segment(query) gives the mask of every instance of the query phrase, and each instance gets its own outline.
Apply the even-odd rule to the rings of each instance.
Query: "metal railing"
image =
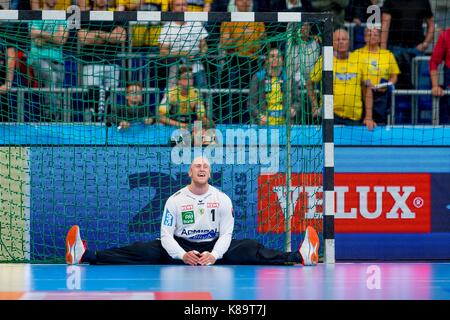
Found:
[[[17,122],[25,122],[25,112],[24,108],[26,99],[25,98],[25,94],[39,93],[53,93],[62,95],[62,106],[61,110],[62,118],[61,120],[65,122],[71,122],[72,118],[73,110],[70,108],[72,95],[76,93],[88,93],[90,88],[82,88],[78,87],[72,88],[32,88],[12,87],[9,92],[17,93]],[[198,89],[203,96],[205,103],[208,115],[212,117],[213,94],[242,94],[249,95],[249,89],[223,89],[211,88],[209,89]],[[143,91],[144,98],[147,105],[151,105],[150,98],[150,94],[155,94],[156,101],[153,103],[156,109],[160,102],[160,94],[166,91],[158,88],[144,88]],[[117,94],[123,94],[126,92],[126,88],[120,87],[122,88],[113,88],[109,90],[110,94],[110,98],[109,102],[112,104],[117,104]]]
[[[391,112],[388,118],[388,124],[395,125],[395,115],[396,111],[395,96],[417,96],[424,95],[431,96],[431,89],[414,89],[410,90],[392,90],[391,108]],[[432,108],[431,113],[432,111],[431,121],[432,119],[431,125],[439,125],[439,117],[440,101],[440,97],[432,96]],[[412,108],[411,113],[412,118],[411,120],[411,124],[417,124],[418,115],[418,108],[417,104],[411,103]],[[445,90],[443,95],[450,95],[450,90]]]
[[[84,88],[74,87],[76,88],[11,88],[11,92],[17,93],[17,106],[18,122],[24,122],[25,118],[25,113],[24,109],[25,101],[25,94],[36,93],[49,93],[49,92],[62,94],[63,98],[63,102],[62,113],[64,122],[71,122],[72,120],[71,99],[72,94],[77,93],[87,93],[90,89]],[[388,117],[388,124],[395,125],[396,106],[395,97],[400,96],[431,96],[431,90],[427,89],[420,90],[416,89],[412,90],[392,90],[391,111]],[[199,89],[204,98],[208,114],[211,115],[213,103],[212,104],[213,94],[240,94],[249,95],[249,89],[222,89],[213,88],[209,89]],[[440,97],[432,97],[432,125],[439,125],[439,119]],[[156,100],[154,104],[156,108],[159,104],[159,97],[162,90],[158,88],[144,88],[143,93],[147,104],[150,105],[150,98],[149,94],[155,94]],[[117,103],[117,94],[124,94],[127,88],[115,88],[110,91],[111,97],[111,103]],[[450,95],[450,90],[445,90],[444,95]],[[412,114],[417,113],[417,109],[412,109]],[[302,90],[302,94],[306,94],[306,90]],[[417,122],[412,121],[412,124],[416,124]]]

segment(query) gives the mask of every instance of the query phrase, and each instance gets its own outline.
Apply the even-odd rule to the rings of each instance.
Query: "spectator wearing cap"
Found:
[[[193,86],[193,78],[191,69],[186,66],[179,67],[178,78],[178,82],[176,86],[169,88],[161,101],[158,109],[159,117],[159,123],[166,125],[175,126],[181,128],[188,128],[193,124],[195,120],[202,122],[205,126],[212,122],[207,116],[204,101],[198,89]]]

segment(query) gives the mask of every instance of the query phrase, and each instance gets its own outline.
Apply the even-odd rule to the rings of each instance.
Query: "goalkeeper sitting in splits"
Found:
[[[66,237],[66,263],[71,264],[78,264],[82,263],[99,264],[185,264],[194,266],[220,264],[275,265],[292,264],[316,265],[318,261],[319,238],[315,230],[311,226],[306,229],[305,237],[297,252],[284,252],[267,248],[255,241],[250,239],[238,240],[232,239],[234,224],[234,219],[231,199],[226,195],[208,183],[211,173],[211,168],[208,160],[203,157],[197,157],[192,162],[189,169],[191,183],[171,196],[166,202],[161,223],[161,239],[145,242],[137,242],[128,246],[96,251],[92,251],[86,248],[85,243],[81,238],[79,226],[72,226]]]

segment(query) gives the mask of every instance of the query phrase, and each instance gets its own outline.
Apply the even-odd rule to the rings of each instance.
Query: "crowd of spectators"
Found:
[[[82,22],[80,30],[70,31],[66,21],[47,21],[16,24],[6,21],[0,23],[0,122],[17,121],[17,113],[14,109],[10,92],[14,84],[45,89],[39,99],[40,113],[48,121],[64,121],[61,111],[66,108],[62,90],[65,79],[65,47],[77,46],[76,62],[81,65],[78,84],[88,91],[83,91],[83,100],[90,105],[82,108],[94,114],[110,113],[102,119],[114,122],[121,128],[129,128],[135,119],[148,124],[158,123],[183,127],[196,120],[201,120],[208,128],[225,119],[231,119],[231,123],[252,123],[262,125],[284,125],[287,119],[294,124],[310,123],[322,115],[321,97],[317,95],[322,72],[322,36],[317,25],[303,23],[298,29],[289,48],[286,40],[275,37],[282,27],[261,22],[224,22],[220,24],[176,21],[164,23],[135,24],[99,21]],[[0,9],[39,10],[64,10],[75,3],[83,10],[110,11],[138,10],[143,11],[222,11],[249,12],[254,11],[329,12],[333,13],[334,81],[335,124],[350,125],[365,125],[369,130],[388,123],[392,89],[412,89],[411,64],[414,57],[430,54],[430,89],[433,96],[440,97],[440,123],[449,123],[449,102],[444,90],[450,87],[450,29],[442,31],[435,46],[435,23],[429,0],[348,0],[77,0],[36,0],[24,1],[0,1]],[[122,57],[123,48],[157,54],[159,61],[157,76],[163,80],[155,84],[163,93],[153,106],[146,105],[143,97],[146,85],[131,78],[121,79]],[[349,33],[345,28],[346,22],[361,26],[363,33],[362,47],[351,50]],[[200,91],[205,88],[234,89],[226,95],[217,95],[208,101],[214,112],[208,113],[205,98]],[[365,25],[369,18],[367,6],[381,5],[381,15],[377,24]],[[108,95],[120,87],[124,87],[125,103],[114,102]],[[293,84],[287,82],[287,54],[288,49],[294,79]],[[444,61],[444,83],[440,84],[439,67]],[[28,46],[22,46],[24,40],[13,35],[29,35]],[[26,72],[25,80],[15,80],[21,72]],[[104,100],[109,100],[111,106],[104,111]]]

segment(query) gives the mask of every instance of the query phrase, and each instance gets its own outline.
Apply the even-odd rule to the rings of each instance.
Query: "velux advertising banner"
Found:
[[[431,229],[431,174],[360,173],[336,173],[335,178],[335,233],[429,233]],[[284,174],[275,174],[271,175],[260,175],[258,181],[258,231],[262,233],[271,232],[280,233],[285,232],[285,215],[287,203],[286,178]],[[292,226],[294,232],[303,232],[308,220],[322,217],[322,199],[321,174],[292,174],[290,193],[290,203],[294,206]]]

